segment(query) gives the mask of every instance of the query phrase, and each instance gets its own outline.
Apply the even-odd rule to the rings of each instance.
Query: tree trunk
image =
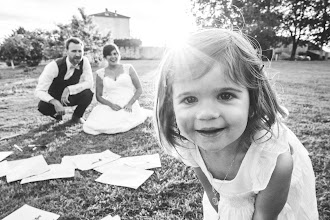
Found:
[[[15,61],[11,60],[11,65],[12,69],[15,69],[14,62]]]
[[[290,60],[295,60],[295,56],[298,44],[298,42],[297,41],[293,41],[292,43],[292,47]]]
[[[321,47],[319,54],[319,60],[323,60],[323,56],[325,56],[325,52]]]

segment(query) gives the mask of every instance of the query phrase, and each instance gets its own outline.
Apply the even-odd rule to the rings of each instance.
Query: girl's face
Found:
[[[223,149],[237,140],[241,137],[246,128],[248,120],[249,108],[250,103],[248,89],[232,82],[225,75],[224,68],[219,64],[215,64],[206,74],[201,77],[196,79],[178,80],[174,81],[173,86],[173,106],[177,124],[181,134],[186,138],[199,146],[206,151],[213,152],[218,151]]]
[[[119,61],[119,54],[116,49],[115,49],[111,51],[110,55],[108,55],[107,54],[106,59],[109,64],[117,64]]]

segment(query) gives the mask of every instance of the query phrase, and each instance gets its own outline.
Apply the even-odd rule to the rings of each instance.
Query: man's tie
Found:
[[[79,70],[80,68],[80,66],[78,65],[75,66],[71,65],[70,68],[70,70],[74,70],[75,69]]]

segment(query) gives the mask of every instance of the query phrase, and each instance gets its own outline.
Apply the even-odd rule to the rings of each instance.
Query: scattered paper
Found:
[[[60,164],[53,164],[47,166],[51,169],[50,170],[41,174],[37,175],[22,179],[21,184],[46,180],[64,178],[69,178],[74,177],[75,171],[74,167],[66,165]]]
[[[22,135],[20,134],[12,134],[14,135],[10,135],[5,137],[0,138],[0,141],[8,139]]]
[[[64,156],[62,159],[62,164],[69,163],[74,163],[76,167],[77,168],[84,171],[87,170],[109,163],[120,158],[121,156],[110,151],[111,150],[106,150],[106,151],[99,153],[89,154],[85,154],[70,156]]]
[[[161,164],[159,154],[154,154],[150,155],[146,155],[127,157],[123,157],[117,160],[95,168],[93,169],[95,170],[102,173],[106,173],[108,170],[113,169],[114,166],[123,165],[127,165],[131,167],[134,167],[144,169],[149,169],[154,168],[161,167]]]
[[[3,151],[5,152],[0,152],[0,161],[4,160],[4,159],[13,153],[12,151]]]
[[[8,167],[7,160],[3,160],[5,161],[0,162],[0,177],[6,176],[8,171]]]
[[[109,215],[105,217],[100,220],[121,220],[120,216],[117,215],[113,217],[110,215]]]
[[[12,146],[14,147],[20,151],[23,152],[23,151],[20,146],[19,146],[15,144]]]
[[[6,175],[7,181],[8,183],[28,177],[40,174],[45,172],[49,170],[48,164],[47,163],[42,155],[37,156],[25,159],[18,160],[12,161],[7,161],[8,171]]]
[[[56,214],[42,210],[41,210],[25,204],[25,205],[20,208],[9,215],[3,219],[1,220],[23,220],[21,219],[28,220],[55,220],[59,218],[60,216]]]
[[[160,159],[159,154],[154,154],[150,155],[144,155],[138,156],[126,157],[122,158],[124,162],[124,164],[126,164],[130,166],[145,169],[149,169],[154,168],[161,167],[161,163]]]
[[[140,168],[136,168],[125,165],[120,165],[112,167],[114,168],[109,170],[105,173],[104,173],[98,178],[95,181],[107,184],[128,187],[136,189],[146,181],[153,173],[153,171],[145,170]]]

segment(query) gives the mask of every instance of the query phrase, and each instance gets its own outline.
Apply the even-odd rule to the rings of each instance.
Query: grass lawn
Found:
[[[202,188],[192,170],[181,163],[162,153],[155,139],[151,119],[134,129],[123,134],[94,136],[83,133],[81,125],[57,124],[47,117],[41,116],[36,107],[38,102],[33,93],[43,66],[37,68],[26,73],[20,68],[13,70],[9,68],[0,69],[0,137],[16,134],[21,135],[0,142],[0,151],[15,151],[7,160],[20,159],[42,154],[49,164],[60,163],[63,156],[80,154],[101,152],[108,149],[122,156],[129,156],[159,153],[161,157],[162,167],[154,169],[154,174],[141,186],[137,190],[98,183],[94,180],[101,174],[93,170],[87,171],[76,170],[74,178],[38,182],[21,185],[18,181],[8,184],[5,178],[0,178],[0,220],[25,204],[61,215],[60,220],[68,219],[75,220],[81,219],[92,220],[98,220],[107,215],[118,215],[123,219],[202,219],[201,199],[202,195]],[[272,63],[268,68],[282,103],[290,112],[287,124],[296,134],[310,153],[316,176],[318,207],[321,220],[330,219],[330,158],[329,154],[330,146],[330,62],[306,61],[297,62],[281,61]],[[159,61],[146,61],[122,61],[133,64],[140,77],[144,91],[140,99],[140,104],[147,109],[153,109],[155,74]],[[47,144],[47,149],[33,151],[28,148],[28,144]],[[12,147],[14,144],[23,147],[23,153]],[[96,104],[95,99],[92,104],[87,110],[86,116]],[[72,111],[71,107],[69,115],[65,115],[64,120],[69,120]]]

